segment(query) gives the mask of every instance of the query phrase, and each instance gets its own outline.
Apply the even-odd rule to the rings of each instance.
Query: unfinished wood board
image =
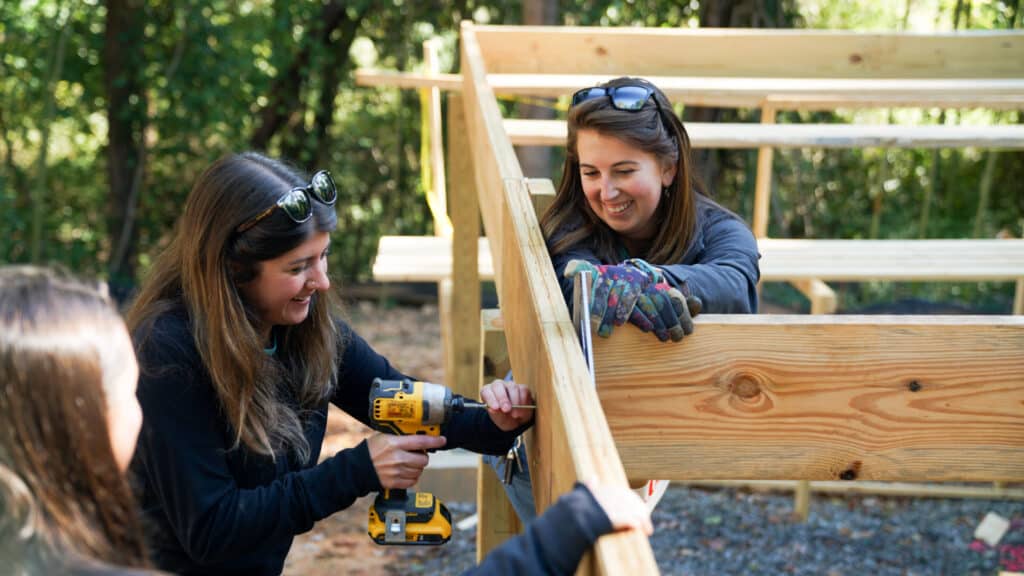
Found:
[[[378,243],[378,250],[373,265],[373,278],[379,282],[433,282],[452,276],[452,246],[451,239],[427,236],[382,236]],[[487,238],[478,238],[478,273],[481,280],[494,280],[494,268]]]
[[[679,77],[648,75],[644,77],[660,88],[670,100],[684,104],[747,107],[760,107],[770,98],[781,109],[784,102],[793,108],[812,108],[817,106],[840,107],[887,106],[926,106],[1019,108],[1024,105],[1024,79],[952,79],[942,78],[908,79],[782,78]],[[489,74],[488,82],[496,94],[523,95],[553,97],[568,96],[582,88],[599,85],[615,77],[610,75],[535,74]]]
[[[834,148],[838,149],[876,147],[899,148],[946,148],[979,147],[999,149],[1024,149],[1024,126],[1011,125],[989,126],[915,126],[893,125],[827,124],[773,124],[688,122],[685,126],[693,148],[750,149],[765,146],[775,148]],[[564,120],[505,119],[504,129],[515,146],[565,146],[568,129]]]
[[[497,104],[484,79],[485,72],[471,24],[462,25],[462,59],[467,118],[478,184],[488,188],[481,191],[481,205],[493,251],[503,251],[496,259],[499,295],[506,318],[506,333],[516,379],[529,384],[539,399],[533,453],[541,456],[531,463],[538,508],[546,508],[556,496],[569,489],[578,478],[592,478],[603,482],[625,484],[625,476],[594,391],[586,385],[586,371],[550,263],[522,175],[503,129]],[[602,537],[594,547],[599,573],[620,574],[628,570],[643,574],[658,573],[648,541],[637,533],[622,533]],[[499,241],[494,243],[493,228],[500,229]]]
[[[971,240],[949,239],[921,240],[836,240],[760,238],[758,243],[762,281],[784,281],[815,278],[828,281],[895,280],[908,281],[1013,281],[1024,276],[1024,240],[1017,239],[997,240]]]
[[[759,263],[762,281],[787,281],[815,279],[843,281],[891,280],[896,281],[1013,281],[1024,276],[1024,240],[836,240],[760,238],[757,243],[762,257]],[[384,236],[380,240],[373,270],[376,281],[437,281],[451,275],[451,240],[436,237],[402,236]],[[482,279],[492,279],[494,272],[489,245],[480,238],[478,271]]]
[[[950,108],[983,107],[997,109],[1019,109],[1024,106],[1024,79],[885,79],[676,77],[647,75],[647,79],[659,87],[671,101],[691,105],[730,107],[760,107],[768,102],[778,109],[827,110],[841,108],[885,107],[941,107]],[[486,79],[497,96],[515,96],[565,97],[582,88],[597,85],[610,80],[615,75],[553,74],[489,74]],[[404,88],[436,87],[443,90],[460,91],[462,87],[462,76],[454,74],[428,74],[366,69],[358,69],[356,73],[356,84],[363,86],[382,86]]]
[[[488,553],[510,537],[519,533],[522,529],[518,517],[507,496],[500,480],[490,466],[481,463],[478,469],[477,511],[479,520],[477,531],[477,563],[481,562]],[[481,355],[479,368],[481,375],[479,382],[481,386],[490,382],[494,379],[503,377],[508,368],[508,357],[502,321],[498,310],[481,310],[480,321],[480,345]]]
[[[454,228],[449,254],[450,259],[452,290],[450,318],[452,339],[451,375],[447,378],[454,391],[463,395],[474,396],[479,386],[480,336],[479,312],[480,308],[480,242],[479,209],[462,105],[459,95],[451,95],[451,105],[448,112],[448,170],[451,175],[449,212]]]
[[[1024,33],[995,31],[928,34],[870,33],[819,30],[701,29],[492,26],[474,27],[488,73],[556,73],[647,76],[721,76],[805,78],[959,78],[1024,79]]]
[[[742,316],[708,315],[697,318],[695,334],[676,344],[662,344],[635,329],[618,329],[610,339],[595,339],[595,361],[599,395],[630,478],[663,477],[671,479],[765,479],[939,481],[1019,481],[1024,479],[1024,318],[1013,316]]]
[[[369,68],[360,68],[355,71],[355,80],[357,85],[369,87],[389,87],[411,89],[417,89],[434,87],[448,91],[461,91],[463,80],[461,74],[403,72]]]
[[[923,484],[918,483],[878,482],[809,481],[811,492],[834,494],[866,494],[896,497],[935,498],[974,498],[992,500],[1024,500],[1024,488],[996,488],[992,484],[980,485]],[[687,481],[682,484],[689,486],[716,488],[726,487],[757,490],[794,490],[799,482],[784,480],[721,480],[717,481]]]

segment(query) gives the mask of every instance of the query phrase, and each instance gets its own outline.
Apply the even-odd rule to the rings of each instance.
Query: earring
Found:
[[[664,198],[669,198],[670,194],[669,187],[665,186],[667,187],[663,187],[662,192]]]

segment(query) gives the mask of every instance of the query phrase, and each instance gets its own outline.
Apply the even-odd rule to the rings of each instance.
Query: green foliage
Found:
[[[223,153],[249,149],[268,112],[280,112],[281,126],[265,141],[266,152],[288,158],[304,169],[329,168],[340,186],[339,227],[331,257],[332,271],[348,282],[367,280],[378,237],[383,234],[430,234],[432,225],[419,176],[420,115],[418,95],[410,91],[355,87],[352,73],[359,65],[409,71],[421,68],[422,41],[435,36],[443,38],[442,67],[458,69],[458,22],[520,23],[522,1],[364,0],[349,2],[289,2],[282,0],[149,0],[143,5],[143,42],[122,47],[142,56],[146,107],[146,167],[136,212],[138,278],[163,246],[197,174]],[[107,223],[110,205],[106,150],[108,123],[103,61],[106,7],[96,0],[0,2],[0,233],[0,263],[29,261],[33,209],[42,208],[42,259],[102,277],[112,248]],[[775,237],[968,237],[974,234],[982,178],[989,155],[982,150],[866,150],[844,151],[801,150],[777,152],[770,232]],[[899,1],[845,0],[672,1],[664,0],[561,0],[560,22],[570,25],[695,27],[715,8],[729,7],[730,24],[878,29],[950,30],[956,18],[958,28],[1009,28],[1019,16],[1008,2],[963,2],[967,9],[955,15],[956,0]],[[978,235],[988,238],[1002,231],[1020,237],[1024,213],[1024,165],[1020,153],[996,152],[992,172],[992,194],[978,221]],[[1012,297],[1006,285],[860,285],[843,287],[844,306],[912,295],[977,302],[979,306],[1000,307]],[[750,218],[756,153],[730,150],[707,157],[716,168],[712,185],[719,201]],[[780,122],[841,122],[866,120],[865,113],[780,114]],[[1021,123],[1017,113],[984,112],[985,117],[949,115],[945,122]],[[338,5],[343,10],[341,23],[324,39],[324,12]],[[895,115],[894,122],[938,123],[937,112],[925,111],[913,116]],[[756,111],[719,111],[719,121],[756,121]],[[926,229],[921,229],[924,190],[933,191]],[[503,101],[504,112],[513,116],[521,101]],[[50,136],[44,164],[40,165],[43,135]],[[551,173],[557,177],[562,155],[556,150]],[[297,66],[294,82],[286,74]]]

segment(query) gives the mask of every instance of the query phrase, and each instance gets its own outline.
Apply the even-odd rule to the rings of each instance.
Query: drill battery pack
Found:
[[[369,509],[368,534],[374,542],[380,545],[442,545],[451,539],[451,515],[446,506],[431,494],[423,492],[407,492],[403,490],[387,490],[378,494],[373,504]]]

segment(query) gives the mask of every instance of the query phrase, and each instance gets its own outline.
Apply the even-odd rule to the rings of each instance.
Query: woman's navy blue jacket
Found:
[[[758,301],[756,287],[760,277],[758,263],[759,255],[755,238],[745,223],[733,214],[705,197],[697,195],[697,223],[695,236],[680,262],[675,264],[657,264],[670,284],[677,287],[685,281],[691,295],[701,297],[703,313],[756,313]],[[566,251],[551,257],[565,300],[572,309],[573,280],[562,275],[569,261],[576,259],[586,260],[596,264],[614,264],[618,262],[602,262],[585,240]]]
[[[153,561],[161,569],[180,574],[255,575],[279,575],[295,535],[311,530],[315,522],[351,505],[357,498],[382,489],[365,442],[318,462],[326,428],[328,401],[304,416],[305,436],[311,449],[309,459],[299,463],[294,456],[280,456],[274,461],[240,446],[233,449],[235,432],[226,419],[210,377],[195,346],[186,312],[181,308],[158,317],[138,356],[141,374],[137,394],[145,418],[131,468],[136,496],[140,502]],[[339,323],[346,345],[340,359],[337,388],[330,402],[367,424],[369,391],[374,378],[396,379],[405,377],[344,323]],[[459,414],[443,432],[447,439],[446,449],[461,447],[486,454],[504,454],[522,429],[503,433],[482,410]]]

